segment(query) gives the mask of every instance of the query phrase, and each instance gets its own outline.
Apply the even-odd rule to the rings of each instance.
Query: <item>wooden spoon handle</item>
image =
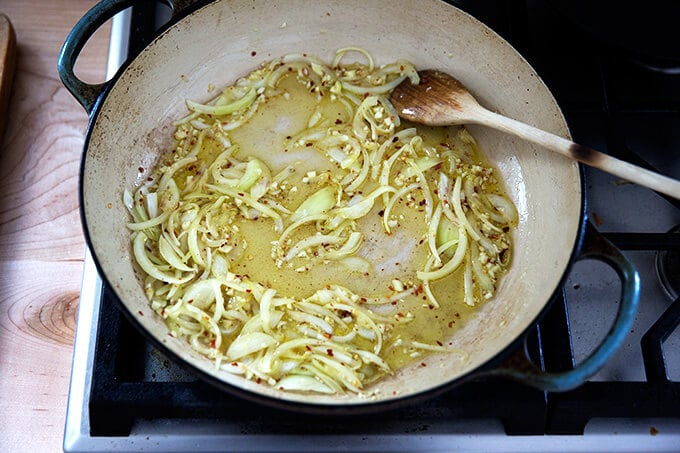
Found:
[[[513,119],[492,112],[480,106],[475,115],[475,122],[509,133],[538,144],[546,148],[595,168],[602,170],[611,174],[654,190],[680,200],[680,181],[671,178],[640,167],[590,148],[578,144],[554,134],[542,130]]]

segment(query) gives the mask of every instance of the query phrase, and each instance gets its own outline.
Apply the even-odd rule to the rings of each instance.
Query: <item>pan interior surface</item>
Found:
[[[563,136],[569,136],[565,121],[553,97],[534,71],[512,47],[478,21],[444,2],[429,0],[419,3],[419,14],[414,15],[406,2],[349,0],[345,2],[288,0],[267,2],[247,1],[218,1],[199,9],[164,32],[122,72],[99,108],[90,129],[82,176],[83,213],[91,250],[108,283],[138,324],[171,352],[207,376],[245,390],[278,399],[325,405],[358,405],[414,395],[450,383],[481,367],[518,338],[540,313],[559,284],[569,264],[580,229],[582,197],[579,172],[576,163],[515,138],[481,127],[468,127],[501,175],[507,192],[519,211],[519,224],[514,233],[513,261],[494,298],[480,307],[476,314],[450,340],[470,355],[467,361],[452,360],[445,354],[428,355],[425,366],[418,362],[371,386],[364,394],[322,395],[284,392],[214,368],[214,363],[197,354],[183,341],[169,335],[164,321],[151,310],[133,262],[122,192],[146,179],[162,153],[172,145],[173,121],[186,114],[185,99],[208,100],[208,86],[225,87],[266,61],[291,53],[308,53],[329,62],[338,48],[349,46],[365,47],[380,65],[401,57],[414,63],[418,69],[434,68],[450,73],[463,82],[485,107]]]

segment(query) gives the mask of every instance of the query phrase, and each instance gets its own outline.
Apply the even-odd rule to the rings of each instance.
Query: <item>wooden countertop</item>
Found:
[[[4,137],[0,137],[0,305],[0,452],[40,451],[45,452],[62,451],[63,434],[75,327],[85,247],[79,217],[77,192],[79,164],[87,122],[87,115],[62,84],[56,72],[57,56],[66,36],[76,22],[97,1],[93,0],[1,0],[0,11],[8,16],[16,31],[17,51],[16,71],[10,96],[7,125]],[[107,25],[89,41],[76,66],[77,75],[89,82],[104,81],[109,38]]]

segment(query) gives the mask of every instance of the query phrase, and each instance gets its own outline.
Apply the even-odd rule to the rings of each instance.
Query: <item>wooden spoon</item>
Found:
[[[390,100],[399,113],[400,117],[415,123],[433,126],[444,126],[464,124],[480,124],[510,133],[593,167],[675,198],[680,200],[680,181],[656,173],[629,163],[518,121],[493,112],[481,106],[471,94],[458,80],[443,72],[435,70],[419,71],[420,83],[416,86],[407,80],[403,82],[392,92]]]

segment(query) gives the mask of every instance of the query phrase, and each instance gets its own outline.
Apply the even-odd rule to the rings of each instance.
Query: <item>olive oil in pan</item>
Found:
[[[358,230],[366,235],[357,255],[367,259],[373,266],[369,272],[353,271],[336,261],[322,260],[311,257],[307,260],[296,260],[294,266],[278,266],[272,255],[272,245],[278,238],[271,220],[263,217],[256,220],[239,220],[240,243],[247,244],[232,265],[232,271],[277,290],[278,294],[301,299],[328,285],[339,285],[367,298],[389,297],[399,291],[394,285],[418,286],[417,271],[423,268],[428,256],[424,210],[406,206],[403,200],[398,202],[393,211],[399,219],[399,224],[389,235],[383,230],[382,203],[378,200],[368,215],[358,221]],[[259,109],[251,119],[230,133],[231,142],[239,147],[236,157],[243,160],[254,156],[267,164],[273,175],[287,168],[291,171],[288,181],[291,188],[282,204],[293,210],[319,188],[303,180],[311,172],[340,172],[337,167],[312,147],[291,147],[291,140],[306,129],[311,113],[316,110],[337,124],[352,121],[344,106],[325,97],[320,101],[292,76],[284,76],[279,84],[282,93],[268,100],[266,108]],[[431,284],[431,288],[441,307],[435,308],[420,289],[386,309],[376,308],[377,312],[384,312],[408,322],[397,322],[384,348],[389,352],[385,358],[391,368],[398,368],[418,358],[421,354],[407,345],[411,341],[455,347],[447,340],[456,329],[475,313],[476,309],[465,304],[463,294],[463,268]],[[470,147],[456,142],[455,129],[419,127],[418,132],[427,144],[447,143],[465,150],[466,159],[489,166],[487,162]],[[222,149],[213,141],[206,141],[198,155],[211,162]],[[299,228],[292,236],[293,241],[313,233],[314,225]],[[502,193],[497,185],[492,191]],[[437,187],[434,180],[430,187]]]

